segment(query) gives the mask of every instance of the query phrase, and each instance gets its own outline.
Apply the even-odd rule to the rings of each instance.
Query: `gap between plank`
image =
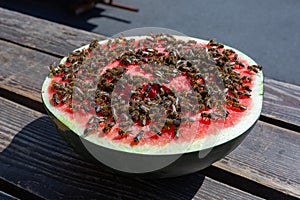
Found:
[[[262,115],[259,117],[259,121],[260,120],[264,122],[278,126],[283,128],[297,132],[300,132],[300,127],[294,124],[293,124],[286,122],[276,119],[268,117],[269,116]]]

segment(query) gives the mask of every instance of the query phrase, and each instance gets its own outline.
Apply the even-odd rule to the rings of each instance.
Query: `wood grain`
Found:
[[[92,164],[84,162],[61,138],[47,116],[2,98],[0,98],[0,108],[2,111],[0,118],[0,176],[7,181],[27,190],[38,196],[50,199],[140,199],[215,199],[262,199],[258,197],[229,186],[197,173],[186,176],[175,178],[159,180],[147,180],[124,177],[106,172],[101,168]]]
[[[264,96],[263,115],[270,118],[281,120],[281,121],[296,125],[300,127],[300,91],[300,87],[292,84],[287,83],[274,80],[273,79],[265,78],[264,83]],[[300,128],[296,131],[300,132]]]
[[[58,58],[39,52],[35,51],[31,49],[21,47],[17,45],[6,42],[0,40],[0,49],[1,53],[0,62],[1,69],[0,70],[0,81],[1,87],[28,97],[32,98],[33,100],[41,102],[40,95],[41,88],[43,81],[49,72],[48,68],[49,64],[59,60]]]
[[[41,51],[56,55],[64,55],[68,53],[72,50],[83,45],[88,43],[93,40],[96,39],[100,40],[104,38],[103,36],[89,32],[73,28],[45,20],[33,17],[16,12],[11,11],[6,9],[0,8],[0,38],[33,48]]]

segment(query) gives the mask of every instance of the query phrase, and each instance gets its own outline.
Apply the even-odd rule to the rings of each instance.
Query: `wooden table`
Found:
[[[40,96],[41,85],[48,72],[47,66],[72,50],[95,39],[102,39],[102,36],[0,8],[0,65],[0,106],[1,110],[0,121],[0,198],[14,199],[13,197],[25,199],[41,198],[54,199],[190,199],[296,199],[300,197],[300,87],[270,79],[265,77],[265,89],[263,110],[259,122],[239,147],[227,156],[203,171],[182,177],[159,180],[147,180],[124,177],[107,172],[99,167],[84,161],[64,142],[45,113]]]

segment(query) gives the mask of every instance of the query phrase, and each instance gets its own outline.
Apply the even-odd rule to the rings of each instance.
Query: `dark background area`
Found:
[[[247,54],[264,67],[264,72],[266,76],[274,79],[299,85],[300,68],[299,59],[300,55],[298,48],[300,45],[300,1],[296,0],[266,0],[262,1],[256,0],[249,1],[229,0],[225,1],[219,0],[192,0],[188,1],[176,0],[113,0],[116,2],[140,8],[138,13],[98,4],[94,9],[76,16],[70,8],[77,1],[67,0],[55,0],[49,1],[27,0],[0,0],[0,6],[8,9],[17,11],[41,18],[97,33],[107,36],[111,36],[123,31],[130,29],[142,27],[159,27],[172,29],[187,35],[205,39],[214,39],[220,42],[236,48]]]

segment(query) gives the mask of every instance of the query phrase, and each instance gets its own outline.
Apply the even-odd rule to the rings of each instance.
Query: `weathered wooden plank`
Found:
[[[41,87],[44,79],[48,73],[48,65],[54,61],[59,62],[59,58],[54,57],[40,52],[3,41],[0,41],[0,50],[2,53],[0,60],[1,65],[0,72],[0,87],[5,89],[30,98],[41,103],[40,94]],[[298,86],[265,78],[265,82],[264,103],[262,113],[264,116],[294,125],[300,127],[300,86]]]
[[[143,199],[189,199],[193,198],[198,199],[262,199],[258,197],[216,181],[197,173],[182,177],[160,180],[147,180],[123,177],[106,172],[101,168],[92,164],[82,161],[80,157],[62,140],[49,120],[49,118],[42,114],[7,100],[0,98],[0,108],[2,111],[0,118],[0,177],[4,179],[37,195],[49,199]]]
[[[264,83],[264,96],[263,115],[268,117],[299,126],[300,128],[300,87],[292,84],[287,83],[274,80],[273,79],[265,78]]]
[[[57,55],[65,55],[71,50],[89,42],[94,39],[98,39],[100,40],[104,38],[103,36],[89,32],[69,27],[45,20],[33,17],[16,12],[11,11],[6,9],[0,8],[0,38],[24,45],[33,48],[46,52]]]
[[[17,45],[2,41],[0,41],[0,49],[1,53],[0,62],[0,83],[2,88],[6,88],[9,90],[30,98],[36,101],[41,102],[40,95],[41,87],[44,79],[48,73],[48,68],[49,64],[55,61],[59,61],[59,59],[55,57],[30,49],[21,47]]]

